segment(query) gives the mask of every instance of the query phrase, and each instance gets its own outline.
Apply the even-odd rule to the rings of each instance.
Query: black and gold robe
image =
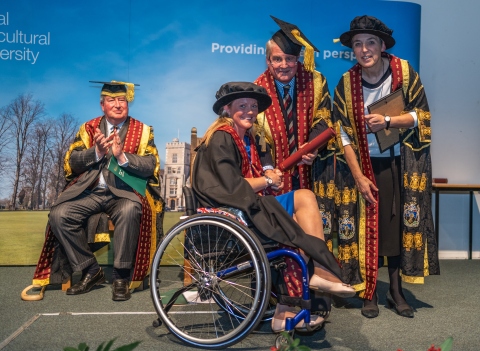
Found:
[[[378,219],[362,197],[358,193],[355,182],[344,157],[344,151],[340,137],[340,126],[348,136],[362,171],[366,175],[371,167],[365,131],[361,131],[364,112],[361,71],[361,66],[357,64],[342,76],[335,90],[333,112],[333,121],[337,130],[336,175],[335,183],[316,184],[326,198],[334,196],[335,210],[329,214],[337,220],[339,237],[338,248],[338,257],[342,265],[342,277],[366,298],[370,298],[375,287],[378,268],[377,256],[378,236],[374,229],[376,224],[378,229]],[[439,274],[438,251],[434,230],[431,206],[432,174],[430,150],[431,136],[431,117],[426,96],[419,75],[408,62],[388,54],[383,55],[389,58],[392,75],[392,92],[398,89],[403,89],[405,109],[404,113],[415,111],[418,117],[418,126],[411,129],[400,129],[401,153],[401,205],[402,227],[401,274],[404,281],[412,283],[424,283],[424,277],[430,274]],[[326,237],[327,241],[332,238]]]

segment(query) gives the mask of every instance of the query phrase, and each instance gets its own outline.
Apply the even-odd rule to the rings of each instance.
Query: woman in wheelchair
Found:
[[[314,194],[310,190],[302,189],[275,197],[263,193],[269,186],[274,190],[280,190],[283,186],[282,172],[277,169],[265,175],[256,149],[254,135],[252,130],[257,114],[269,107],[271,99],[264,88],[248,82],[231,82],[222,85],[216,94],[217,100],[213,106],[213,110],[219,117],[208,129],[198,149],[192,172],[192,186],[199,203],[205,207],[215,207],[226,206],[236,208],[244,212],[261,235],[285,245],[298,248],[307,262],[309,257],[313,259],[314,273],[309,282],[309,288],[344,297],[355,296],[355,290],[350,286],[342,282],[340,268],[334,256],[328,249],[324,241],[322,221]],[[275,314],[272,320],[272,330],[279,332],[285,329],[285,319],[295,314],[295,309],[286,305],[277,304]],[[309,326],[321,325],[323,317],[313,315]],[[296,325],[297,329],[304,329],[305,325]]]

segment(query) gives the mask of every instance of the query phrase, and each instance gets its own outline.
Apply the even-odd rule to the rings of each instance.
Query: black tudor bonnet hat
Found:
[[[393,30],[387,27],[383,22],[376,18],[368,15],[364,15],[362,16],[358,16],[353,19],[350,24],[350,30],[344,33],[340,36],[340,40],[342,44],[348,47],[352,48],[352,40],[355,35],[364,33],[373,34],[377,36],[382,39],[385,43],[387,50],[395,45],[395,40],[392,36]]]
[[[258,103],[258,113],[262,112],[268,108],[272,101],[266,90],[262,87],[250,82],[229,82],[222,85],[216,93],[216,101],[213,106],[213,111],[218,115],[220,115],[222,107],[239,98],[249,98],[256,99]]]

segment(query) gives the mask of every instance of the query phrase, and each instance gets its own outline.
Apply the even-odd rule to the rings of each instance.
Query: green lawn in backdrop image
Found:
[[[49,211],[0,211],[0,266],[9,266],[36,265],[38,261],[43,245],[46,225],[48,220],[48,215]],[[100,264],[104,265],[113,263],[113,258],[111,255],[111,250],[108,250],[109,245],[95,252]],[[183,213],[179,212],[166,212],[164,219],[164,233],[178,221]]]

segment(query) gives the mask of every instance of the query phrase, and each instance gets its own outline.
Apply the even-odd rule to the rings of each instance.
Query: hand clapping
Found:
[[[120,162],[123,155],[123,144],[119,135],[117,131],[114,128],[114,132],[107,137],[103,134],[99,128],[96,128],[94,136],[94,141],[96,148],[96,152],[99,158],[103,158],[104,155],[108,153],[109,149],[111,148],[113,154]]]

